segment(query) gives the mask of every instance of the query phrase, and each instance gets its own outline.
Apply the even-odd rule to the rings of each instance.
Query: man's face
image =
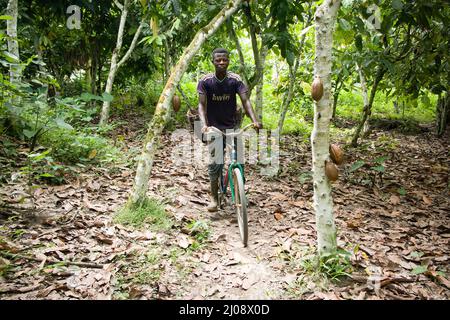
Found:
[[[213,63],[216,71],[222,71],[222,72],[227,70],[229,63],[229,61],[228,54],[224,53],[216,53],[215,55],[214,53]]]

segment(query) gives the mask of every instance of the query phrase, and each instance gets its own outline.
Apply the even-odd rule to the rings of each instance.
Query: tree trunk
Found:
[[[264,75],[264,71],[263,71],[260,79],[259,82],[256,87],[255,109],[256,115],[258,119],[259,122],[262,123],[263,113],[263,95]],[[264,70],[265,62],[268,51],[268,46],[267,48],[266,46],[261,49],[260,56],[261,65],[263,70]]]
[[[264,68],[262,64],[261,57],[261,53],[264,43],[261,39],[261,49],[258,48],[256,33],[256,22],[253,18],[250,7],[250,3],[246,2],[243,8],[246,17],[248,21],[249,27],[249,31],[251,40],[254,59],[255,65],[255,71],[252,77],[248,80],[248,84],[249,96],[250,97],[252,91],[259,82],[263,74]]]
[[[40,62],[39,65],[39,70],[42,76],[48,77],[47,76],[48,72],[46,68],[45,64],[43,60],[43,53],[41,49],[41,46],[38,35],[34,39],[34,44],[38,61]],[[43,87],[45,88],[44,98],[47,102],[49,87],[48,83],[44,83]]]
[[[135,47],[138,39],[142,30],[143,24],[143,19],[135,33],[135,34],[128,50],[119,62],[117,62],[119,58],[120,51],[122,46],[124,28],[128,12],[129,0],[124,0],[119,28],[117,40],[116,47],[113,51],[111,59],[111,65],[105,89],[105,93],[111,94],[115,76],[118,69],[123,63],[127,61]],[[101,127],[102,125],[106,124],[109,117],[110,105],[110,101],[104,101],[103,103],[100,122]]]
[[[240,63],[239,72],[246,86],[248,86],[249,80],[248,81],[248,76],[245,69],[245,62],[241,46],[233,25],[232,19],[231,18],[227,20],[227,27],[230,35],[232,39],[235,44],[236,48],[237,49]]]
[[[322,256],[335,253],[337,249],[336,230],[332,209],[331,187],[330,182],[325,174],[325,163],[329,158],[329,128],[332,112],[331,78],[333,31],[336,20],[337,14],[340,4],[340,0],[325,0],[321,6],[317,8],[315,16],[315,52],[314,73],[315,77],[320,77],[323,83],[323,96],[320,101],[315,102],[314,113],[314,127],[311,135],[312,153],[312,161],[314,193],[314,206],[316,218],[316,223],[318,247],[319,256]]]
[[[289,70],[290,78],[287,92],[283,95],[283,99],[281,109],[281,111],[278,124],[278,129],[277,129],[279,133],[282,133],[285,117],[287,113],[290,102],[291,101],[293,96],[294,86],[296,78],[296,72],[298,60],[297,60],[295,64],[294,69],[290,64],[289,66]]]
[[[281,134],[287,112],[289,108],[290,103],[293,97],[295,86],[296,77],[299,65],[300,65],[301,56],[306,36],[306,32],[304,32],[301,38],[300,42],[299,51],[300,53],[298,57],[296,57],[293,70],[289,65],[289,73],[290,75],[288,89],[286,93],[284,94],[281,108],[280,116],[278,124],[278,132]],[[305,31],[309,26],[312,18],[312,14],[309,14],[306,22],[303,29]]]
[[[366,108],[369,109],[369,99],[367,85],[366,79],[363,71],[361,67],[357,64],[357,68],[360,79],[361,89],[363,97],[364,109],[363,107],[364,111]],[[363,135],[365,135],[369,130],[369,124],[368,126],[369,120],[369,115],[364,124],[363,131]]]
[[[335,88],[333,96],[333,108],[332,119],[335,119],[337,106],[339,95],[342,88],[343,83],[342,76],[340,73],[335,84]]]
[[[438,137],[442,136],[445,132],[450,116],[450,91],[449,91],[444,95],[446,96],[439,96],[436,107],[436,123],[437,135]]]
[[[282,132],[285,118],[293,97],[294,97],[295,82],[297,79],[297,72],[300,65],[301,55],[303,50],[303,46],[305,42],[306,34],[305,32],[301,37],[299,49],[300,55],[295,59],[294,68],[293,70],[291,66],[289,66],[289,84],[287,92],[283,96],[283,101],[281,107],[280,117],[278,121],[278,132],[280,133]],[[312,17],[312,15],[309,15],[307,20],[303,29],[304,30],[309,27]]]
[[[9,0],[6,11],[6,15],[13,17],[11,20],[7,20],[8,52],[15,57],[17,61],[10,66],[10,82],[15,83],[20,82],[21,72],[22,66],[21,68],[20,62],[19,47],[17,39],[17,30],[18,8],[18,0]]]
[[[352,139],[351,145],[355,148],[358,144],[358,139],[361,132],[362,131],[365,124],[371,113],[371,110],[377,89],[378,85],[384,76],[385,70],[383,67],[379,66],[374,82],[372,86],[370,97],[368,104],[364,106],[363,115],[363,117],[356,130]]]
[[[212,20],[208,25],[199,30],[174,67],[158,101],[154,115],[148,129],[143,145],[142,153],[138,162],[134,185],[132,189],[128,202],[128,206],[133,206],[142,202],[146,197],[146,193],[148,189],[148,184],[155,155],[164,125],[165,115],[170,105],[177,86],[180,81],[190,62],[206,40],[221,26],[224,21],[234,13],[243,0],[231,0]]]

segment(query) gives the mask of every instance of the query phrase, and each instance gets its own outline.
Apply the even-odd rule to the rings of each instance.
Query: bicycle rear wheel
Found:
[[[233,170],[234,189],[235,199],[235,205],[237,217],[241,238],[244,246],[247,246],[248,238],[248,226],[247,205],[243,179],[242,174],[238,167]]]

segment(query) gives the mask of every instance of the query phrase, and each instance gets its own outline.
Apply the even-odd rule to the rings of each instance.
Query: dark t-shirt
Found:
[[[206,74],[199,82],[197,88],[198,94],[206,94],[207,106],[207,117],[208,125],[216,127],[219,129],[229,129],[234,128],[236,121],[236,94],[247,92],[248,89],[237,74],[231,72],[227,72],[227,76],[221,81],[217,79],[214,73]]]

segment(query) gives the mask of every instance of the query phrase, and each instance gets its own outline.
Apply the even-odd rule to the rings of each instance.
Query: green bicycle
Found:
[[[248,240],[248,226],[247,203],[244,186],[245,184],[245,178],[242,164],[237,161],[237,136],[241,135],[245,130],[254,124],[250,124],[237,131],[229,133],[226,133],[214,127],[208,127],[213,131],[223,136],[227,141],[226,137],[230,137],[231,143],[226,142],[226,148],[231,150],[231,162],[226,170],[225,167],[221,170],[218,182],[219,183],[218,194],[218,206],[221,210],[227,194],[228,185],[230,185],[231,195],[232,201],[234,205],[237,216],[241,239],[244,245],[247,246]]]

